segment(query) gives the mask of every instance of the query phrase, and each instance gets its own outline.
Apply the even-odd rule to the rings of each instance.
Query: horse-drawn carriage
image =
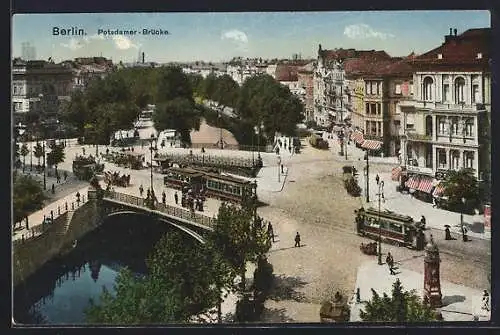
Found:
[[[107,171],[104,174],[104,182],[108,185],[112,185],[122,187],[128,187],[130,184],[130,175],[124,175],[126,174],[121,175],[117,172],[113,172]]]
[[[72,169],[75,176],[80,180],[89,180],[95,173],[99,173],[103,172],[104,168],[104,164],[100,164],[96,162],[95,158],[92,156],[77,156],[73,161],[72,165]]]

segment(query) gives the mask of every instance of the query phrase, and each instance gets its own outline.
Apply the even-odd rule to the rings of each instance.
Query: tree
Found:
[[[223,106],[229,106],[234,107],[236,103],[239,91],[239,87],[237,83],[230,76],[226,74],[215,79],[215,89],[212,95],[212,99],[218,103]]]
[[[42,165],[41,164],[41,158],[43,158],[44,154],[44,150],[42,145],[38,142],[33,150],[34,157],[35,156],[38,160],[38,166]]]
[[[194,103],[193,96],[193,90],[190,82],[187,76],[182,71],[181,67],[171,66],[167,66],[169,67],[162,68],[162,72],[158,83],[157,102],[164,102],[173,100],[177,98],[182,98]]]
[[[20,222],[33,212],[42,208],[44,199],[45,199],[40,183],[28,176],[21,175],[14,177],[13,183],[13,204],[14,224]]]
[[[72,95],[70,103],[66,107],[61,115],[61,119],[63,122],[75,127],[81,135],[83,132],[85,123],[89,116],[89,109],[87,103],[87,98],[85,94],[80,91],[75,91]]]
[[[21,146],[20,153],[20,154],[23,158],[23,173],[25,170],[25,164],[26,156],[28,155],[29,151],[29,150],[26,144],[25,143]]]
[[[186,143],[190,143],[190,130],[193,129],[199,128],[199,119],[198,112],[195,110],[193,101],[188,99],[180,98],[176,98],[176,99],[160,104],[153,114],[154,127],[159,131],[167,129],[175,129],[180,132],[182,141]]]
[[[215,263],[219,259],[215,253],[203,245],[193,245],[185,242],[179,233],[174,232],[162,237],[155,246],[153,252],[147,259],[148,273],[144,276],[135,276],[127,269],[122,270],[117,277],[114,289],[114,295],[107,290],[103,291],[98,304],[91,300],[90,305],[85,312],[88,321],[95,323],[133,324],[151,324],[181,322],[186,322],[193,316],[207,311],[215,305],[220,297],[214,281],[224,279],[224,273],[220,273],[222,268]]]
[[[241,289],[245,290],[245,284],[246,264],[248,261],[255,262],[270,249],[270,242],[267,236],[267,232],[262,219],[256,215],[254,207],[247,205],[241,207],[231,204],[223,203],[220,207],[213,231],[208,238],[211,244],[219,249],[222,255],[232,267],[233,276],[238,275],[241,277]]]
[[[55,169],[57,173],[57,168],[58,164],[64,162],[65,156],[64,147],[61,145],[55,145],[49,153],[47,153],[47,165],[50,166],[55,166]]]
[[[392,291],[392,295],[390,298],[385,292],[381,297],[376,291],[372,289],[372,299],[364,303],[365,309],[360,311],[360,316],[363,321],[382,322],[426,322],[438,319],[436,313],[432,310],[428,304],[422,302],[415,290],[405,292],[398,278],[393,284]]]
[[[465,198],[467,204],[473,205],[477,205],[479,194],[478,182],[472,169],[462,169],[458,171],[450,170],[442,183],[444,189],[443,194],[448,197],[448,206],[453,210],[463,209],[464,205],[461,198]]]

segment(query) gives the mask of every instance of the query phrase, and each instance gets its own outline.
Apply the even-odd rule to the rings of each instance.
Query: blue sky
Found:
[[[116,61],[132,62],[136,60],[140,51],[145,51],[147,61],[165,62],[172,61],[192,61],[197,60],[216,61],[227,60],[237,56],[245,57],[280,58],[291,57],[293,53],[301,54],[303,58],[315,57],[319,43],[324,49],[343,48],[386,50],[391,56],[403,56],[411,52],[422,53],[440,45],[451,27],[456,28],[459,33],[471,28],[490,27],[490,13],[486,11],[413,11],[387,12],[292,12],[270,13],[155,13],[93,14],[22,14],[13,16],[12,43],[13,57],[21,56],[21,43],[28,42],[36,48],[37,59],[46,59],[50,56],[56,61],[78,57],[102,55]],[[158,29],[169,30],[170,36],[123,36],[107,37],[97,34],[99,28],[129,30]],[[53,27],[69,28],[74,27],[85,29],[87,36],[52,36]]]

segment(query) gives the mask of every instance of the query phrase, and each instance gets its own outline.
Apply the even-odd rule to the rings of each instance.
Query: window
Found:
[[[399,233],[402,233],[403,228],[402,227],[400,224],[389,223],[389,230]]]
[[[375,82],[371,82],[371,90],[370,94],[375,94],[375,93],[377,90],[377,83]]]
[[[381,85],[378,81],[376,84],[376,94],[379,95],[381,90]]]
[[[446,122],[445,118],[439,118],[438,121],[438,134],[442,135],[446,134]]]
[[[451,120],[451,134],[454,135],[458,135],[458,118],[454,117]]]
[[[378,126],[378,129],[377,136],[382,136],[382,124],[381,122],[377,122]]]
[[[450,89],[449,84],[443,84],[443,102],[450,102],[451,100],[450,93]]]
[[[478,103],[480,102],[479,89],[479,85],[475,84],[473,85],[472,86],[472,102],[474,103]]]
[[[423,82],[423,99],[427,101],[428,101],[432,100],[433,96],[433,79],[430,77],[426,77]]]
[[[464,167],[467,168],[473,168],[474,162],[474,152],[469,151],[465,151],[464,154]]]
[[[465,122],[464,135],[467,136],[473,136],[473,127],[474,123],[473,119],[467,119]]]
[[[368,94],[369,94],[370,90],[369,89],[369,82],[366,82],[365,85],[365,93]]]
[[[377,133],[377,122],[373,121],[371,123],[371,135],[376,135]]]
[[[455,80],[455,102],[456,104],[463,103],[465,100],[464,94],[465,88],[465,82],[464,78],[460,77]]]
[[[413,95],[414,93],[414,87],[413,82],[410,82],[409,87],[410,85],[410,94]]]
[[[439,168],[444,169],[445,169],[447,164],[446,153],[443,149],[438,149],[438,162]]]
[[[366,103],[366,114],[368,115],[370,112],[370,104],[368,103]]]
[[[395,94],[399,94],[403,93],[401,91],[401,84],[396,84],[395,87]]]
[[[455,151],[455,150],[451,152],[450,163],[450,168],[454,170],[458,170],[459,168],[459,155],[458,151]]]

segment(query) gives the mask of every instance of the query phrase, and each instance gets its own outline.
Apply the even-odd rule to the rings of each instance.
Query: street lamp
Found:
[[[42,138],[42,143],[43,161],[43,182],[44,190],[46,190],[47,189],[46,184],[46,161],[45,144],[45,140],[46,139]],[[40,104],[41,109],[43,109],[42,100],[44,96],[43,94],[39,94]]]
[[[254,126],[253,132],[252,135],[252,167],[256,166],[255,165],[254,150],[255,152],[254,147],[254,138],[257,133],[258,129],[257,131],[257,126]]]
[[[378,184],[378,194],[377,192],[378,198],[378,223],[379,227],[378,246],[378,264],[382,266],[382,261],[381,242],[381,222],[380,218],[381,208],[381,199],[384,199],[383,189],[384,187],[384,181],[380,181]]]
[[[264,128],[263,122],[261,122],[258,129],[258,156],[259,160],[261,159],[260,152],[260,141],[261,133]]]
[[[278,154],[278,182],[280,182],[280,175],[281,171],[280,173],[281,163],[281,158]]]
[[[153,187],[153,163],[152,165],[153,159],[153,151],[156,151],[157,149],[154,134],[151,134],[150,141],[150,149],[149,147],[150,153],[150,187],[151,193],[150,191],[151,199],[151,205],[153,208],[154,204],[154,201],[155,197]],[[152,145],[155,144],[154,146]]]
[[[369,199],[369,159],[368,148],[365,153],[366,165],[366,174],[365,178],[366,184],[366,201],[368,204],[370,200]]]
[[[221,117],[222,110],[219,106],[218,113],[218,119],[220,131],[220,148],[223,149],[224,149],[223,142],[222,127],[221,120],[222,122]]]
[[[465,208],[466,200],[464,197],[462,198],[461,199],[463,205],[462,208],[460,215],[461,227],[462,235],[462,239],[465,243],[467,241],[467,237],[465,233],[464,227],[463,216]]]

